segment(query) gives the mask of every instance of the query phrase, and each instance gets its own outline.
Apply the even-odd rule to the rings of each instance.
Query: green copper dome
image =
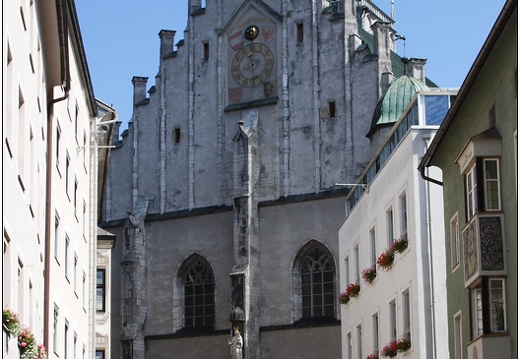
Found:
[[[374,111],[372,119],[371,129],[369,134],[372,133],[376,126],[395,123],[399,118],[408,104],[409,104],[417,92],[429,90],[428,86],[414,78],[404,75],[397,79],[392,81],[385,94],[380,99]]]

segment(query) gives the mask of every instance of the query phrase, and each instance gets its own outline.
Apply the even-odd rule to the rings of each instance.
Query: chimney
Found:
[[[161,43],[160,48],[160,55],[161,59],[166,55],[172,52],[173,51],[174,37],[176,33],[176,31],[170,30],[166,30],[162,29],[158,34],[160,38]]]
[[[148,77],[138,77],[134,76],[132,79],[132,82],[134,86],[133,104],[134,106],[143,101],[146,99],[146,87],[148,79]]]
[[[405,65],[405,75],[412,77],[424,83],[426,82],[425,69],[426,59],[421,59],[415,58],[407,59],[403,58],[402,60]]]

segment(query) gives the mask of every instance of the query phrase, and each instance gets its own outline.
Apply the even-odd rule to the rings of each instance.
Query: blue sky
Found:
[[[123,122],[121,129],[127,129],[127,121],[131,118],[133,89],[131,82],[133,76],[149,77],[148,87],[154,85],[159,66],[159,38],[158,34],[161,29],[176,30],[175,42],[183,38],[183,32],[186,27],[188,14],[187,8],[188,0],[76,0],[76,7],[89,68],[96,98],[114,107],[119,115],[119,120]],[[395,28],[398,33],[406,37],[406,41],[398,41],[397,52],[402,56],[427,59],[425,75],[441,87],[459,87],[464,80],[504,4],[506,0],[394,0]],[[391,0],[372,0],[375,4],[388,14],[391,15]]]

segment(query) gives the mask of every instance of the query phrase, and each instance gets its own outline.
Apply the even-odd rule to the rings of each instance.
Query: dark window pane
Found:
[[[185,298],[184,302],[185,306],[185,320],[186,326],[193,327],[201,327],[214,326],[214,322],[215,302],[214,297],[215,293],[214,277],[210,267],[204,259],[197,257],[186,267],[185,282]]]

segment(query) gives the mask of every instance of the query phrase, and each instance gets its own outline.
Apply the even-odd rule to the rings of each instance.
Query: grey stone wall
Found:
[[[113,319],[113,358],[121,353],[121,340],[129,336],[124,308],[126,304],[140,305],[144,312],[134,311],[133,323],[145,323],[131,333],[139,335],[139,358],[150,357],[159,358],[171,352],[199,357],[204,353],[227,352],[226,341],[216,335],[189,338],[178,334],[183,325],[182,285],[178,277],[182,261],[194,254],[202,256],[213,268],[216,284],[215,331],[230,330],[229,313],[242,294],[247,322],[244,335],[246,358],[285,357],[292,351],[302,351],[301,358],[310,358],[320,345],[323,357],[340,358],[340,325],[295,330],[292,326],[300,317],[294,280],[294,262],[299,250],[311,240],[320,241],[332,254],[338,267],[337,229],[344,217],[344,189],[338,189],[333,184],[354,182],[370,158],[370,142],[365,136],[369,131],[373,110],[380,94],[384,54],[366,59],[372,50],[362,44],[356,21],[355,0],[347,0],[343,14],[327,10],[328,2],[315,0],[279,1],[208,1],[206,9],[200,9],[200,1],[191,0],[192,13],[182,41],[175,40],[179,32],[164,30],[160,32],[158,73],[153,82],[145,78],[134,78],[134,114],[118,148],[112,150],[108,175],[104,225],[118,235],[113,261],[115,277],[124,279],[113,287],[113,307],[117,306]],[[268,78],[276,91],[263,98],[261,88],[242,88],[243,102],[234,103],[229,93],[236,88],[230,67],[235,54],[230,48],[232,32],[251,22],[271,25],[272,42],[267,43],[274,56],[272,75]],[[125,258],[123,227],[128,213],[143,201],[148,204],[142,237],[143,261],[131,264],[142,277],[139,283],[123,274],[128,263]],[[288,325],[290,329],[262,334],[262,328]],[[136,288],[141,288],[127,296],[129,287]],[[302,29],[303,39],[298,39],[298,29]],[[205,46],[210,55],[204,59]],[[232,281],[239,275],[244,281]]]

